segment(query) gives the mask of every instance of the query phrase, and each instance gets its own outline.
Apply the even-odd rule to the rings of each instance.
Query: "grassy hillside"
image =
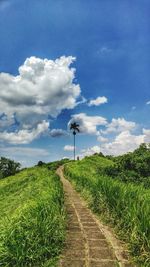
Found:
[[[55,173],[55,169],[59,164],[53,163],[55,164],[49,164],[49,169],[46,167],[36,167],[25,170],[13,176],[8,177],[0,181],[0,193],[1,197],[0,204],[0,227],[1,231],[0,242],[0,262],[1,266],[25,267],[26,266],[42,266],[46,267],[51,266],[55,266],[55,262],[59,254],[63,244],[65,224],[64,198],[62,185],[58,177]]]
[[[112,170],[114,166],[114,159],[102,157],[98,155],[93,155],[95,156],[87,157],[80,161],[66,164],[65,169],[65,174],[75,185],[78,191],[82,192],[82,195],[88,200],[90,205],[94,211],[101,215],[102,218],[116,227],[118,232],[122,238],[128,242],[132,254],[136,259],[140,266],[150,266],[150,259],[149,255],[150,247],[150,190],[144,188],[143,184],[130,183],[130,181],[124,183],[120,178],[115,179],[113,177],[106,175],[106,170]]]

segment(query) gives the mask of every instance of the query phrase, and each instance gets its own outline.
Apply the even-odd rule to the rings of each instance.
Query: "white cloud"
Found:
[[[88,106],[99,106],[100,105],[108,102],[108,99],[104,96],[102,97],[98,97],[95,99],[94,100],[90,100],[90,103],[89,101]]]
[[[100,153],[100,146],[95,146],[97,145],[93,146],[93,147],[81,150],[82,156],[80,154],[80,157],[87,156],[89,156],[95,153]]]
[[[150,143],[150,129],[142,129],[142,130],[141,134],[134,134],[133,131],[137,129],[137,126],[135,122],[131,121],[127,121],[123,118],[120,118],[116,119],[112,119],[111,123],[109,124],[104,124],[104,125],[107,129],[102,131],[103,130],[98,131],[97,129],[97,125],[94,119],[94,129],[92,124],[92,129],[90,132],[97,134],[97,139],[100,143],[99,147],[96,145],[90,148],[85,149],[81,150],[81,155],[79,155],[82,159],[82,157],[91,155],[95,153],[99,153],[101,152],[106,155],[121,155],[125,153],[134,151],[141,143]],[[73,119],[81,125],[81,127],[84,126],[84,132],[88,132],[91,128],[88,123],[88,119],[86,117],[84,113],[84,117],[82,113],[78,114],[80,120],[78,120],[78,116],[73,115]],[[108,133],[114,133],[115,137],[111,141],[112,136]],[[109,135],[105,138],[101,133],[102,132]],[[90,123],[91,121],[91,116],[90,118]],[[85,127],[84,125],[85,122]]]
[[[146,104],[149,105],[150,105],[150,101],[147,101]]]
[[[68,126],[69,127],[71,123],[75,122],[79,124],[79,129],[81,133],[88,134],[94,134],[98,135],[99,133],[99,131],[97,129],[98,126],[103,126],[107,124],[107,122],[106,118],[99,116],[89,116],[84,113],[80,113],[78,114],[72,115],[72,119],[69,121]]]
[[[14,115],[13,115],[9,117],[3,114],[3,115],[0,116],[0,129],[1,131],[6,129],[15,123]]]
[[[55,117],[64,109],[70,109],[74,108],[76,104],[76,100],[80,94],[80,86],[73,83],[75,75],[75,69],[70,68],[70,64],[76,59],[72,57],[67,57],[63,56],[63,57],[56,59],[55,61],[46,59],[42,59],[34,57],[27,58],[22,66],[19,67],[19,76],[14,76],[7,73],[0,73],[0,85],[1,89],[0,94],[0,113],[4,113],[9,116],[15,113],[18,119],[29,122],[29,121],[37,119],[38,121],[45,118],[44,116],[48,114]]]
[[[74,146],[66,145],[64,147],[65,152],[66,151],[73,151],[74,150]]]
[[[106,154],[115,155],[120,155],[129,152],[134,151],[140,144],[144,142],[144,136],[143,134],[139,135],[134,135],[129,132],[131,131],[124,131],[120,133],[119,133],[112,142],[104,143],[106,144],[101,145],[101,149],[102,153]]]
[[[105,142],[99,146],[96,145],[90,148],[82,150],[82,155],[80,155],[81,157],[92,154],[101,152],[106,155],[115,155],[115,156],[124,154],[125,153],[134,151],[137,147],[138,148],[141,143],[150,143],[150,129],[143,129],[142,132],[142,134],[137,135],[133,134],[129,131],[124,131],[120,133],[115,137],[113,141]]]
[[[108,138],[102,137],[104,136],[99,135],[97,138],[98,141],[102,143],[104,143],[108,142]]]
[[[144,141],[144,142],[149,143],[150,143],[150,129],[143,129]]]
[[[32,166],[38,162],[39,160],[46,161],[46,162],[49,161],[50,152],[45,149],[39,148],[35,148],[19,146],[18,147],[14,146],[12,146],[7,147],[0,147],[0,156],[6,157],[14,160],[21,163],[22,165],[22,167],[28,166]]]
[[[65,131],[61,129],[52,129],[50,132],[50,136],[53,137],[59,137],[68,135],[67,131]]]
[[[82,95],[80,100],[79,98],[79,101],[75,104],[78,105],[83,104],[87,102],[87,99],[83,96]]]
[[[23,129],[15,132],[11,132],[3,131],[5,132],[0,132],[0,141],[4,141],[8,143],[15,144],[26,144],[31,142],[35,139],[39,137],[42,133],[44,133],[48,130],[49,126],[49,122],[43,121],[42,122],[38,124],[36,128],[30,129]]]
[[[55,60],[42,59],[34,57],[27,58],[22,66],[19,67],[19,76],[14,76],[7,73],[0,73],[0,115],[5,114],[5,119],[0,117],[0,123],[1,129],[0,136],[0,140],[15,144],[32,142],[31,141],[40,136],[39,129],[40,122],[45,120],[48,116],[57,117],[63,109],[72,109],[78,104],[77,100],[80,95],[80,86],[74,83],[75,73],[75,69],[70,67],[75,59],[71,56],[67,57],[63,56]],[[7,128],[13,123],[14,115],[19,123],[19,129],[15,132],[10,132]],[[56,135],[56,130],[52,130],[51,135],[52,136]],[[45,127],[42,131],[47,130]],[[63,133],[59,131],[59,135]]]
[[[143,133],[139,135],[135,135],[130,133],[130,131],[124,131],[118,134],[112,142],[110,142],[104,143],[99,146],[93,146],[93,147],[80,151],[82,152],[82,156],[90,155],[101,152],[106,155],[115,155],[115,156],[124,154],[125,153],[134,151],[141,143],[150,143],[150,129],[143,129]]]
[[[131,121],[127,121],[123,118],[119,118],[117,119],[113,118],[111,122],[112,123],[107,124],[106,126],[106,130],[102,131],[103,134],[113,133],[117,133],[118,131],[118,133],[124,131],[128,131],[132,130],[136,128],[136,123]]]
[[[6,155],[11,155],[11,157],[14,155],[20,157],[25,156],[23,157],[41,156],[47,156],[49,155],[49,151],[48,151],[44,149],[36,148],[24,147],[18,146],[20,147],[16,147],[12,146],[14,147],[1,147],[1,154]]]
[[[102,47],[98,50],[98,54],[102,54],[103,55],[108,54],[112,52],[112,49],[107,47],[108,46],[104,46]]]

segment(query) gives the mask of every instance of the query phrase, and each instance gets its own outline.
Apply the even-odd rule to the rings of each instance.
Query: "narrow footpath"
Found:
[[[57,173],[60,177],[63,184],[65,195],[65,200],[66,210],[68,215],[67,236],[65,246],[59,263],[59,267],[118,267],[116,266],[125,267],[136,267],[133,265],[129,262],[127,253],[121,245],[121,244],[97,219],[87,207],[86,203],[81,198],[79,194],[74,190],[70,182],[64,178],[63,171],[63,167],[58,167]]]

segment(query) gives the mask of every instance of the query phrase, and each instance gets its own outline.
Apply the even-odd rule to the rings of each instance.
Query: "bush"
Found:
[[[133,152],[128,153],[121,156],[111,158],[113,163],[111,166],[107,166],[103,168],[99,168],[99,174],[104,174],[109,176],[113,178],[116,178],[123,181],[123,182],[142,183],[147,189],[149,183],[146,181],[149,179],[150,175],[150,145],[142,144],[141,143],[140,147]],[[108,156],[105,157],[108,159]],[[111,159],[110,156],[109,159]]]
[[[38,162],[37,166],[41,167],[42,166],[46,164],[42,161],[38,161]]]
[[[21,165],[20,163],[14,161],[4,157],[1,157],[0,160],[0,178],[4,178],[8,176],[13,175],[18,172],[19,172]]]

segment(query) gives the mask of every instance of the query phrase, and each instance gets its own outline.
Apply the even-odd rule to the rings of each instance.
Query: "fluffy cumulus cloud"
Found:
[[[106,129],[107,130],[100,131],[98,132],[97,139],[100,143],[99,147],[96,145],[92,147],[90,147],[81,151],[82,154],[80,155],[81,157],[92,154],[101,152],[106,155],[121,155],[125,153],[134,151],[141,143],[150,143],[150,129],[145,129],[143,128],[140,134],[136,134],[134,133],[137,127],[135,126],[137,126],[134,122],[128,121],[122,118],[123,119],[118,118],[120,119],[112,119],[111,123],[105,125]],[[106,137],[101,135],[101,131],[102,132],[106,134],[107,132],[107,139]],[[115,133],[114,137],[111,136],[111,133]]]
[[[64,147],[64,151],[73,151],[74,150],[74,146],[69,145],[65,145]]]
[[[120,155],[134,150],[142,143],[150,143],[150,129],[142,129],[141,134],[134,134],[138,129],[136,123],[132,121],[128,121],[123,118],[112,119],[112,120],[109,124],[106,119],[102,117],[98,116],[89,116],[86,113],[74,114],[68,124],[69,128],[71,123],[76,122],[79,126],[80,132],[84,134],[91,134],[97,136],[97,140],[101,144],[82,150],[79,156],[81,157],[92,154],[101,152],[106,155],[106,154],[113,155]],[[100,128],[103,127],[103,130]]]
[[[120,155],[125,153],[128,152],[132,151],[138,147],[144,140],[144,139],[143,135],[134,135],[129,132],[131,131],[124,131],[120,133],[119,133],[112,142],[109,142],[102,145],[101,148],[102,153],[106,154],[115,155]]]
[[[150,101],[147,101],[146,104],[149,105],[150,105]]]
[[[108,102],[108,99],[104,96],[102,97],[98,97],[95,99],[89,101],[88,106],[98,106],[102,104],[104,104]]]
[[[77,99],[80,95],[80,86],[74,83],[75,73],[75,69],[70,67],[75,59],[71,56],[67,57],[63,56],[55,60],[42,59],[34,57],[27,58],[22,66],[19,67],[19,75],[15,76],[7,73],[0,73],[0,124],[5,125],[11,121],[14,114],[21,126],[25,128],[25,125],[30,125],[32,128],[38,127],[39,122],[45,120],[49,114],[53,117],[57,117],[63,109],[73,109],[77,104]],[[13,142],[21,143],[22,135],[27,136],[26,140],[33,140],[31,136],[37,136],[34,129],[33,129],[32,133],[24,129],[20,129],[17,133],[7,133],[1,132],[0,137],[7,142],[9,139]],[[5,114],[5,121],[1,119],[2,114]]]
[[[39,137],[39,136],[47,131],[49,127],[49,122],[43,121],[42,122],[38,124],[36,128],[30,129],[22,129],[18,131],[14,132],[10,132],[4,131],[5,132],[0,132],[0,140],[8,143],[15,144],[26,144],[31,142],[35,139]]]
[[[56,117],[61,111],[61,110],[66,108],[70,109],[75,107],[77,98],[80,94],[80,86],[73,83],[75,70],[76,69],[70,68],[70,64],[76,59],[72,57],[62,57],[54,61],[52,60],[36,58],[37,57],[31,57],[26,59],[23,65],[19,67],[19,76],[13,76],[7,73],[1,73],[0,76],[0,112],[4,112],[8,115],[16,114],[20,118],[28,118],[36,115],[37,117],[42,116],[46,114]]]
[[[144,141],[146,143],[150,143],[150,129],[143,129]]]
[[[81,150],[82,155],[80,155],[80,157],[87,156],[89,156],[96,153],[100,153],[101,149],[100,150],[100,146],[96,146],[98,145],[94,146],[93,147]]]
[[[118,119],[113,118],[111,122],[112,123],[107,124],[106,126],[106,130],[105,130],[101,132],[105,134],[112,133],[118,133],[124,131],[130,131],[136,128],[136,123],[131,121],[128,121],[123,118],[116,118]]]
[[[106,118],[99,116],[89,116],[84,113],[80,113],[78,114],[72,115],[72,117],[68,124],[68,127],[70,127],[71,123],[75,122],[79,124],[79,129],[81,133],[88,134],[99,135],[98,126],[103,126],[107,124],[107,122]]]
[[[125,153],[134,151],[141,143],[150,143],[150,130],[148,129],[143,129],[142,132],[142,134],[138,135],[133,134],[129,131],[124,131],[120,133],[111,141],[105,142],[99,146],[97,146],[97,145],[90,148],[85,149],[81,151],[82,155],[80,156],[87,156],[92,155],[92,154],[101,152],[106,155],[115,155],[115,156],[124,154]]]
[[[99,135],[97,138],[98,141],[102,143],[104,143],[108,142],[108,138],[102,137],[104,136]]]
[[[148,129],[143,129],[141,134],[137,135],[131,133],[129,130],[125,131],[122,132],[117,135],[113,141],[102,144],[100,147],[101,152],[105,154],[116,155],[120,155],[125,153],[134,151],[141,143],[150,143],[150,130]]]

